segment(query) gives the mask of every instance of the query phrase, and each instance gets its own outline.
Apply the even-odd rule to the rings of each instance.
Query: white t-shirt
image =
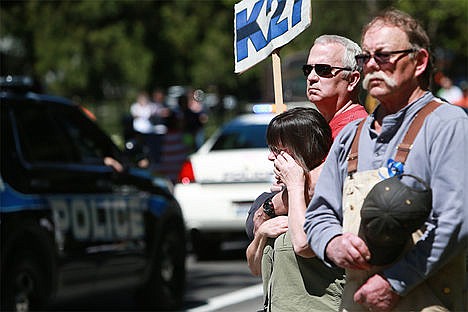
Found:
[[[453,85],[449,89],[445,89],[441,88],[438,92],[437,95],[440,97],[453,104],[460,100],[463,96],[463,93],[461,89],[457,86]]]
[[[157,113],[157,106],[153,103],[143,104],[136,102],[130,106],[130,111],[133,118],[133,127],[135,131],[142,133],[148,134],[154,132],[154,127],[150,121],[150,118],[152,115]]]

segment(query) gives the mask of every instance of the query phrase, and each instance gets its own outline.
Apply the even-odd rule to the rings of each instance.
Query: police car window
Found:
[[[103,158],[106,156],[111,154],[109,145],[107,141],[103,139],[103,135],[92,122],[87,119],[79,110],[64,106],[59,109],[54,109],[53,114],[59,127],[67,136],[70,142],[78,153],[79,161],[85,164],[103,164]]]
[[[102,133],[98,131],[91,121],[85,118],[78,109],[64,105],[54,105],[50,106],[45,103],[35,103],[21,109],[17,105],[15,108],[15,117],[19,135],[22,153],[25,160],[31,163],[73,163],[96,164],[102,165],[104,156],[110,154],[109,144],[102,139]]]
[[[14,118],[17,129],[21,152],[25,160],[30,163],[47,162],[74,162],[76,159],[76,153],[74,153],[73,148],[67,141],[66,136],[60,130],[47,111],[46,106],[38,103],[24,106],[20,105],[14,106]]]
[[[226,128],[217,140],[215,144],[213,145],[212,150],[244,149],[249,148],[263,148],[267,147],[265,136],[267,125],[242,125],[244,126]]]

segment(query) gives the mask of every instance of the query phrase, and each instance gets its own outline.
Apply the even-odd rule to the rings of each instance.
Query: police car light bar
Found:
[[[263,103],[265,104],[254,104],[252,107],[252,109],[253,113],[257,114],[274,113],[276,112],[276,105],[274,104],[269,104]]]

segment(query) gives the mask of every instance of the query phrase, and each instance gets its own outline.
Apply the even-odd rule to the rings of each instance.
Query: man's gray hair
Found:
[[[316,39],[313,45],[320,44],[333,44],[333,43],[342,45],[345,49],[343,57],[342,62],[343,67],[349,67],[355,70],[359,70],[355,58],[355,56],[362,53],[362,51],[358,44],[348,38],[337,35],[322,35]]]

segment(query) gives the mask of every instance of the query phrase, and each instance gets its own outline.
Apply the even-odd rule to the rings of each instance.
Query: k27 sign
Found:
[[[310,25],[311,19],[311,0],[244,0],[234,5],[235,16],[234,17],[234,40],[235,62],[235,72],[239,73],[244,71],[258,63],[270,55],[273,51],[289,42]]]

